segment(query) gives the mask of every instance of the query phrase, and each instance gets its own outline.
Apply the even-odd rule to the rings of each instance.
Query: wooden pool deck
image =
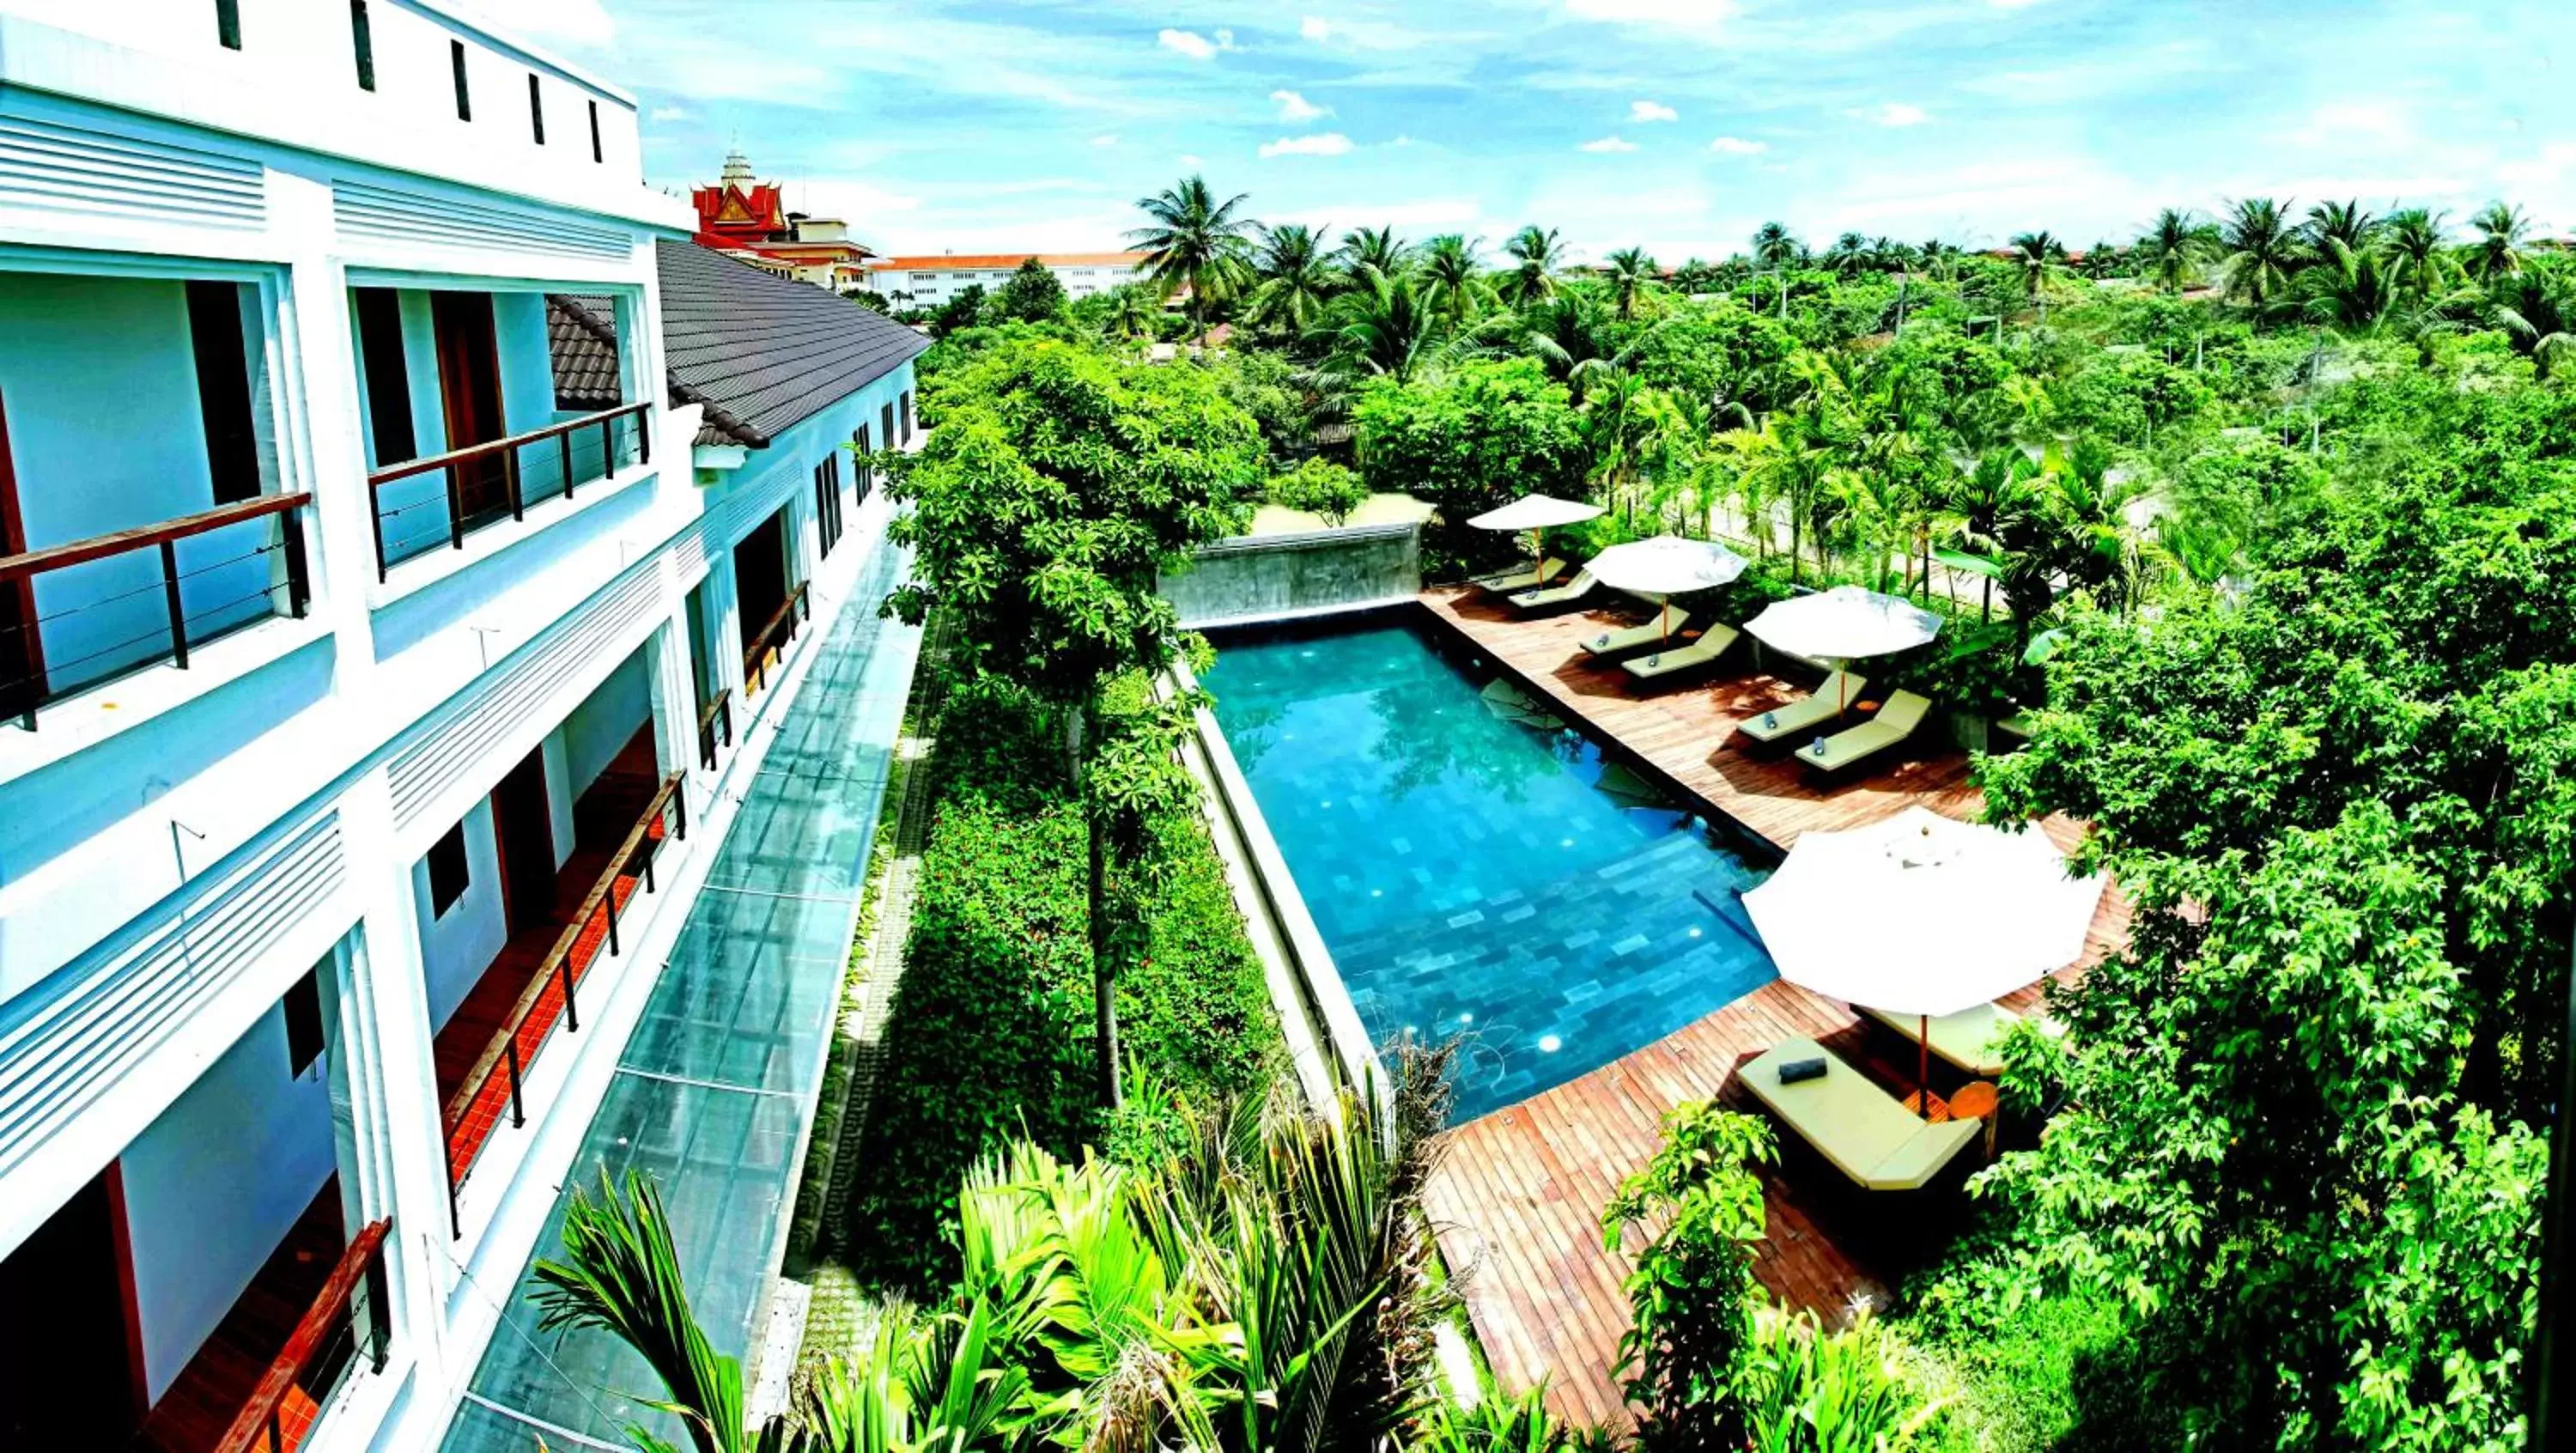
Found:
[[[1789,1035],[1811,1035],[1891,1087],[1908,1086],[1915,1068],[1910,1043],[1838,1003],[1776,981],[1671,1035],[1561,1086],[1452,1130],[1426,1197],[1445,1259],[1462,1277],[1469,1312],[1498,1381],[1512,1392],[1546,1381],[1555,1412],[1588,1423],[1628,1424],[1613,1368],[1628,1316],[1621,1285],[1629,1260],[1603,1251],[1597,1217],[1617,1183],[1652,1155],[1663,1115],[1679,1102],[1714,1097],[1752,1108],[1731,1082],[1736,1067]],[[1527,620],[1480,591],[1434,590],[1421,603],[1542,699],[1625,749],[1668,785],[1786,850],[1806,831],[1858,827],[1918,803],[1963,820],[1982,810],[1964,753],[1934,739],[1849,781],[1820,786],[1792,757],[1754,757],[1726,744],[1738,720],[1804,695],[1808,683],[1752,672],[1749,641],[1699,676],[1643,689],[1615,665],[1597,664],[1578,647],[1587,634],[1647,617],[1622,605]],[[1758,1251],[1757,1276],[1774,1297],[1839,1323],[1859,1304],[1878,1301],[1969,1213],[1958,1188],[1976,1153],[1928,1191],[1897,1197],[1865,1195],[1809,1150],[1784,1137],[1784,1163],[1764,1173],[1770,1237]],[[2105,894],[2075,974],[2126,938],[2128,908],[2116,891]],[[1854,903],[1854,930],[1900,942],[1905,925],[1870,921],[1868,904]],[[2053,839],[2071,846],[2081,828],[2058,819],[2044,825]],[[2040,999],[2036,985],[2003,1001],[2027,1009]],[[1935,1089],[1953,1088],[1960,1078],[1935,1065]]]

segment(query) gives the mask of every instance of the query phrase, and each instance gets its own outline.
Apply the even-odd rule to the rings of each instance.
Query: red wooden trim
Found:
[[[300,493],[267,495],[143,526],[33,551],[0,556],[0,580],[11,580],[85,563],[208,532],[267,515],[283,514],[311,503],[312,495]]]
[[[369,1267],[379,1257],[390,1230],[390,1219],[380,1219],[361,1229],[345,1251],[324,1288],[300,1320],[283,1349],[217,1446],[217,1453],[250,1453],[265,1436],[270,1418],[321,1351],[341,1320],[349,1316],[357,1290]]]
[[[24,530],[8,434],[5,397],[0,397],[0,556],[16,556],[25,550]],[[40,694],[45,672],[41,636],[35,625],[37,617],[31,581],[25,577],[5,577],[16,602],[21,654],[18,659],[25,668],[27,690],[33,695]]]
[[[139,1419],[149,1412],[152,1403],[139,1306],[139,1295],[120,1160],[110,1162],[101,1175],[107,1197],[121,1307],[120,1321],[125,1335],[128,1376],[134,1414]]]

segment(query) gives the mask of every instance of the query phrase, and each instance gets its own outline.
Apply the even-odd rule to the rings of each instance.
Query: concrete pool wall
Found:
[[[1160,592],[1173,603],[1185,628],[1251,623],[1383,605],[1416,597],[1422,587],[1418,524],[1407,522],[1223,539],[1198,550],[1192,566],[1160,580]]]

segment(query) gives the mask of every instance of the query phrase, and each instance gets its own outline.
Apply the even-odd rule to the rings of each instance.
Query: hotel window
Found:
[[[184,285],[193,357],[196,368],[201,420],[208,456],[212,503],[219,505],[254,499],[264,491],[243,314],[244,290],[240,284],[217,281],[192,281]]]
[[[451,40],[451,60],[457,115],[461,121],[471,122],[472,117],[467,65],[466,48],[461,40]]]
[[[319,991],[319,973],[332,962],[328,956],[290,987],[280,1002],[288,1044],[291,1078],[300,1079],[321,1056],[327,1046],[327,1035]]]
[[[432,845],[427,857],[430,898],[433,919],[443,917],[462,897],[470,885],[470,873],[463,825],[461,821]]]
[[[350,0],[352,42],[358,82],[362,90],[373,92],[377,87],[372,41],[372,29],[367,0]]]
[[[890,402],[881,407],[880,422],[880,434],[891,445],[896,437],[895,405]]]
[[[837,453],[827,457],[814,471],[819,552],[827,557],[842,533],[839,461]]]
[[[853,434],[852,441],[856,456],[856,499],[863,505],[872,493],[876,478],[876,470],[867,458],[872,452],[869,427],[863,424]]]
[[[900,396],[902,427],[901,440],[907,446],[912,440],[916,426],[913,393],[907,389]]]
[[[546,139],[540,75],[532,72],[528,77],[530,111],[534,143],[539,146],[545,145]]]
[[[238,0],[217,0],[215,5],[219,43],[225,48],[238,51],[242,49],[242,41]]]

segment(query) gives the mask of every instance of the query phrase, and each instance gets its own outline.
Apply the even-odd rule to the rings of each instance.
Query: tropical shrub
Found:
[[[1425,570],[1434,578],[1460,563],[1477,567],[1499,566],[1516,548],[1506,537],[1467,528],[1464,520],[1530,491],[1577,499],[1585,496],[1587,463],[1582,427],[1568,390],[1532,360],[1468,364],[1442,378],[1405,385],[1381,378],[1362,387],[1352,412],[1360,476],[1373,492],[1407,492],[1436,505],[1444,522],[1425,531]]]
[[[1624,1180],[1600,1216],[1605,1248],[1616,1252],[1630,1232],[1654,1227],[1625,1282],[1633,1324],[1621,1337],[1618,1354],[1629,1401],[1639,1412],[1641,1447],[1691,1449],[1711,1448],[1741,1426],[1731,1399],[1758,1294],[1752,1271],[1753,1245],[1766,1233],[1762,1184],[1749,1166],[1777,1159],[1769,1124],[1704,1102],[1686,1103],[1665,1115],[1662,1141],[1649,1163]]]
[[[1295,469],[1272,478],[1267,490],[1268,498],[1273,504],[1318,515],[1327,526],[1338,527],[1346,523],[1350,514],[1369,498],[1369,490],[1352,470],[1326,461],[1310,459]]]
[[[1733,1386],[1750,1453],[1895,1453],[1914,1446],[1948,1402],[1923,1390],[1912,1353],[1895,1334],[1863,1313],[1844,1331],[1824,1332],[1813,1313],[1793,1313],[1767,1306],[1755,1311],[1753,1330],[1741,1354]]]

